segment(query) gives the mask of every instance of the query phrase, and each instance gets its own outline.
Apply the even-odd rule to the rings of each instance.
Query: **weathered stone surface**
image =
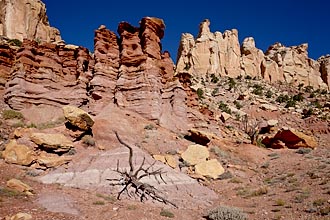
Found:
[[[21,144],[17,144],[16,140],[11,140],[6,146],[4,151],[2,152],[2,156],[7,163],[11,163],[15,164],[28,166],[28,165],[32,164],[35,159],[36,159],[36,155],[33,150],[29,147]]]
[[[4,98],[7,104],[12,108],[17,110],[30,107],[32,105],[42,105],[59,106],[67,104],[78,106],[87,101],[87,84],[90,73],[89,62],[91,58],[87,49],[82,47],[73,47],[46,43],[39,45],[35,41],[24,40],[22,47],[18,50],[14,69],[11,78],[6,85],[6,91]]]
[[[318,145],[318,144],[315,138],[311,136],[309,136],[303,133],[290,128],[283,128],[277,132],[275,136],[266,140],[263,141],[268,147],[281,148],[284,146],[280,143],[284,143],[286,147],[294,149],[297,149],[301,147],[310,148],[315,149]]]
[[[208,157],[209,157],[209,153],[208,149],[204,146],[200,145],[192,145],[188,146],[187,150],[182,153],[181,155],[182,159],[190,165],[195,165],[202,162],[205,162]]]
[[[293,84],[298,85],[302,83],[306,86],[308,85],[317,88],[327,88],[327,86],[321,77],[320,68],[319,63],[309,58],[307,50],[308,48],[308,44],[302,44],[298,46],[286,47],[279,43],[277,43],[269,47],[270,48],[265,52],[266,57],[276,62],[279,68],[279,72],[274,72],[268,71],[267,75],[270,77],[272,82],[276,79],[281,79],[283,75],[283,77],[285,82]],[[267,72],[266,65],[264,67],[264,72]],[[276,71],[276,68],[273,70]]]
[[[56,152],[65,152],[69,150],[69,149],[73,147],[73,143],[66,137],[62,134],[56,134],[36,133],[32,133],[30,137],[32,141],[36,144],[45,148],[53,150]]]
[[[320,68],[321,76],[322,80],[328,85],[328,89],[330,89],[330,55],[320,57],[317,61],[320,63]]]
[[[72,159],[71,157],[65,156],[59,156],[56,154],[52,154],[44,152],[41,152],[36,161],[37,161],[40,166],[43,166],[47,168],[53,168],[58,167],[71,161]]]
[[[225,112],[222,112],[220,116],[220,120],[224,123],[231,118],[233,117],[229,114]]]
[[[64,115],[67,121],[72,125],[82,130],[88,130],[93,126],[94,122],[92,118],[88,113],[81,109],[74,106],[67,105],[69,106],[64,106],[63,109]]]
[[[262,104],[261,103],[260,108],[264,110],[277,111],[278,109],[278,107],[270,104]]]
[[[238,39],[238,31],[234,29],[229,31],[225,31],[223,34],[219,32],[211,33],[209,27],[210,21],[207,19],[201,22],[198,36],[195,41],[194,38],[191,34],[183,34],[181,38],[177,62],[176,74],[187,72],[194,76],[205,78],[208,75],[214,74],[224,76],[236,77],[241,74],[240,63],[240,55],[241,57],[240,47]]]
[[[196,174],[211,178],[216,179],[222,174],[225,172],[224,169],[218,160],[214,159],[213,159],[199,163],[195,165],[195,172]]]
[[[95,62],[93,79],[90,82],[91,90],[91,94],[94,100],[102,99],[103,102],[113,102],[117,78],[119,70],[120,62],[120,54],[118,42],[118,38],[115,33],[109,30],[102,24],[95,32],[94,45],[94,58]]]
[[[4,218],[6,219],[4,220],[31,220],[33,219],[32,215],[31,215],[27,213],[18,213],[10,217],[9,216]]]
[[[30,186],[17,179],[12,179],[8,180],[6,184],[8,188],[10,188],[20,192],[23,192],[28,194],[31,195],[33,190]]]
[[[11,39],[18,39],[22,41],[24,38],[31,39],[38,39],[41,41],[52,42],[61,40],[60,34],[59,30],[55,28],[50,26],[46,12],[46,6],[42,1],[38,0],[8,0],[4,1],[0,1],[0,6],[1,10],[0,17],[0,35],[6,36]]]
[[[205,145],[206,146],[211,140],[211,139],[215,137],[215,135],[211,133],[199,130],[192,128],[193,129],[189,129],[189,134],[190,132],[189,139],[192,141],[196,143],[201,145]]]
[[[2,43],[0,39],[0,88],[5,86],[5,84],[10,77],[11,70],[13,65],[16,54],[16,51],[10,47],[7,43],[3,42]]]
[[[242,44],[241,49],[241,55],[242,53],[241,60],[241,66],[243,73],[240,75],[248,75],[252,77],[261,77],[261,63],[263,62],[264,58],[264,54],[261,50],[256,48],[254,38],[250,37],[246,38],[245,38]]]

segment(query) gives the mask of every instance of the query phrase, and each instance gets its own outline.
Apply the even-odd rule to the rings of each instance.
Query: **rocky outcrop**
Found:
[[[153,120],[166,127],[177,130],[186,129],[187,124],[186,120],[185,99],[186,95],[181,85],[178,80],[174,78],[174,65],[167,51],[161,54],[161,46],[160,41],[164,34],[165,25],[161,19],[146,17],[141,20],[140,24],[140,28],[136,28],[125,22],[120,23],[118,29],[120,36],[120,63],[118,79],[116,83],[115,101],[118,106],[132,110],[139,113],[148,119]]]
[[[241,62],[241,66],[242,70],[241,75],[247,75],[253,77],[261,77],[261,65],[264,59],[264,54],[261,50],[256,48],[255,44],[255,40],[251,37],[247,37],[249,38],[245,38],[242,44],[241,49],[241,55],[242,53]]]
[[[91,58],[87,49],[82,47],[67,45],[57,45],[49,43],[45,43],[40,45],[34,41],[28,40],[24,40],[22,47],[17,52],[16,60],[10,80],[6,83],[6,93],[4,97],[7,104],[12,108],[17,110],[30,107],[33,105],[43,105],[60,106],[70,104],[80,106],[88,100],[87,93],[87,84],[91,76],[91,72],[89,62]]]
[[[98,100],[101,99],[106,102],[113,102],[117,78],[119,70],[120,64],[119,49],[118,38],[115,33],[109,30],[102,24],[95,32],[94,45],[94,58],[95,62],[93,78],[90,83],[91,90],[90,92],[94,100]]]
[[[61,39],[59,30],[55,28],[50,26],[46,12],[46,6],[42,1],[38,0],[7,0],[3,1],[0,1],[0,34],[7,37],[11,39],[17,39],[23,41],[24,38],[37,40],[43,42],[53,42],[60,41]]]
[[[219,32],[211,33],[209,27],[210,21],[207,19],[201,22],[198,36],[195,40],[191,34],[182,34],[178,54],[176,73],[186,72],[198,77],[204,78],[208,75],[213,74],[223,76],[236,76],[240,75],[240,55],[241,57],[240,47],[238,39],[238,31],[234,29],[230,31],[225,31],[223,34]]]
[[[328,85],[328,89],[330,89],[330,55],[320,57],[317,61],[320,63],[320,68],[321,76],[322,80]]]
[[[268,75],[272,76],[271,77],[271,82],[275,82],[273,76],[275,76],[275,79],[283,77],[284,81],[291,84],[296,85],[302,84],[306,86],[311,86],[315,88],[327,88],[327,86],[321,78],[320,67],[319,63],[309,58],[308,57],[308,51],[307,53],[308,45],[304,44],[298,46],[286,47],[279,43],[277,43],[269,47],[269,48],[265,53],[266,57],[276,62],[279,67],[277,71],[273,72],[269,71]]]
[[[273,45],[264,53],[256,47],[254,39],[251,37],[245,38],[240,48],[238,37],[238,31],[234,29],[229,31],[225,31],[223,34],[219,32],[211,33],[209,28],[210,22],[206,19],[200,24],[199,33],[195,40],[192,34],[186,33],[182,35],[178,52],[176,71],[176,75],[188,74],[196,79],[207,79],[210,75],[219,76],[227,76],[233,78],[247,75],[251,77],[262,78],[269,82],[274,83],[279,81],[295,85],[304,84],[304,86],[311,86],[315,88],[327,89],[329,85],[328,69],[329,63],[328,58],[321,58],[317,61],[309,58],[307,53],[308,45],[304,44],[298,46],[286,47],[279,43]]]
[[[1,41],[0,44],[0,88],[3,88],[10,77],[11,70],[13,65],[16,54],[16,51],[7,43]]]

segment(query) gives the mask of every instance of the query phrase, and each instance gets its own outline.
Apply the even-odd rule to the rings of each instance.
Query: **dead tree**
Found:
[[[154,200],[161,202],[165,204],[169,204],[177,208],[177,205],[163,197],[157,192],[158,190],[153,186],[146,183],[141,182],[141,178],[153,176],[159,184],[160,182],[157,175],[163,183],[167,184],[162,176],[163,173],[162,168],[156,169],[158,170],[153,170],[153,166],[155,165],[156,161],[149,165],[145,169],[145,156],[142,162],[138,169],[134,170],[133,159],[133,151],[132,147],[127,144],[121,139],[116,131],[114,131],[117,138],[120,143],[129,149],[129,171],[125,170],[127,169],[121,170],[119,168],[119,160],[117,160],[117,166],[115,171],[121,175],[121,179],[115,179],[107,178],[107,180],[111,181],[110,185],[113,186],[123,186],[123,187],[118,194],[117,199],[119,200],[122,193],[125,191],[130,198],[132,196],[129,192],[130,187],[135,189],[134,193],[140,197],[140,201],[142,202],[150,197]]]

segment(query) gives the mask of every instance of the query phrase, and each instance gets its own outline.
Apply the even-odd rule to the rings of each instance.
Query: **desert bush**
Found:
[[[22,46],[22,42],[20,40],[16,39],[10,39],[8,42],[9,44],[20,47]]]
[[[147,125],[143,128],[146,130],[154,130],[155,129],[154,125],[150,124]]]
[[[204,91],[200,88],[197,89],[197,94],[199,99],[203,99],[204,97]]]
[[[282,103],[286,102],[290,99],[288,95],[284,95],[283,94],[279,95],[276,99],[276,102],[281,103]]]
[[[231,114],[232,113],[230,108],[229,108],[227,104],[222,101],[220,101],[218,105],[220,110],[223,112],[225,112],[229,114]]]
[[[214,96],[219,92],[219,88],[214,88],[211,94],[213,96]]]
[[[294,107],[295,107],[296,103],[295,99],[294,101],[293,98],[290,98],[286,103],[285,108]]]
[[[216,74],[211,74],[211,82],[214,83],[218,83],[219,82],[219,78],[216,76],[214,75]]]
[[[162,209],[160,213],[160,215],[166,217],[170,218],[174,218],[174,214],[168,210],[164,209]]]
[[[258,123],[256,120],[249,120],[248,116],[246,115],[245,115],[242,120],[243,128],[244,132],[249,136],[251,143],[252,144],[257,144],[256,142],[257,136],[259,132],[259,128]]]
[[[20,112],[14,110],[8,109],[10,110],[5,110],[2,112],[2,116],[5,120],[12,119],[23,119],[23,114]]]
[[[309,93],[313,91],[313,87],[311,86],[306,86],[304,90],[305,90],[306,93]]]
[[[90,135],[86,135],[82,137],[82,141],[85,145],[90,146],[95,146],[95,139]]]
[[[230,91],[235,88],[236,88],[236,83],[234,79],[233,78],[229,78],[228,82],[229,88],[228,90]]]
[[[291,98],[295,101],[300,102],[304,100],[303,94],[301,93],[299,93],[295,95]]]
[[[309,110],[305,109],[303,111],[302,118],[304,119],[309,117],[313,115],[314,112],[312,108],[307,109]]]
[[[236,100],[232,103],[234,103],[237,109],[240,109],[244,106],[238,101]]]
[[[208,212],[208,213],[206,216],[207,219],[212,220],[245,220],[247,219],[247,215],[242,211],[239,209],[235,207],[220,206],[216,208]]]
[[[270,90],[267,90],[266,94],[264,95],[268,98],[272,98],[273,94],[274,93]]]
[[[253,87],[254,88],[252,92],[253,94],[261,96],[262,94],[263,96],[263,89],[262,85],[258,84],[254,84]]]

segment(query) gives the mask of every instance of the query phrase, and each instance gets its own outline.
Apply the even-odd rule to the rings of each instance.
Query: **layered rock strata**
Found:
[[[66,45],[58,45],[49,43],[45,43],[40,45],[36,42],[31,40],[24,40],[22,47],[17,51],[16,60],[9,80],[6,85],[6,91],[4,98],[7,104],[12,108],[18,110],[31,107],[33,105],[44,105],[59,106],[70,104],[80,106],[87,102],[87,84],[91,75],[89,64],[91,58],[87,49],[82,47]]]
[[[25,38],[30,39],[36,39],[42,42],[51,42],[60,41],[61,39],[59,30],[55,28],[50,26],[46,12],[46,6],[42,1],[38,0],[2,0],[0,3],[0,34],[7,37],[11,39],[17,39],[21,41]]]
[[[211,33],[209,27],[210,23],[207,19],[200,23],[199,33],[196,39],[190,34],[182,34],[180,45],[178,52],[176,71],[177,75],[184,73],[189,74],[194,77],[206,79],[213,74],[216,76],[226,76],[234,78],[247,75],[253,77],[262,78],[272,83],[279,81],[295,85],[303,84],[305,86],[311,86],[315,88],[327,89],[329,85],[329,58],[323,58],[316,61],[308,57],[308,44],[303,44],[298,46],[286,47],[279,43],[272,45],[264,54],[260,49],[256,48],[254,39],[251,37],[244,39],[242,46],[239,45],[238,34],[237,30],[225,31],[223,34],[219,32]]]

